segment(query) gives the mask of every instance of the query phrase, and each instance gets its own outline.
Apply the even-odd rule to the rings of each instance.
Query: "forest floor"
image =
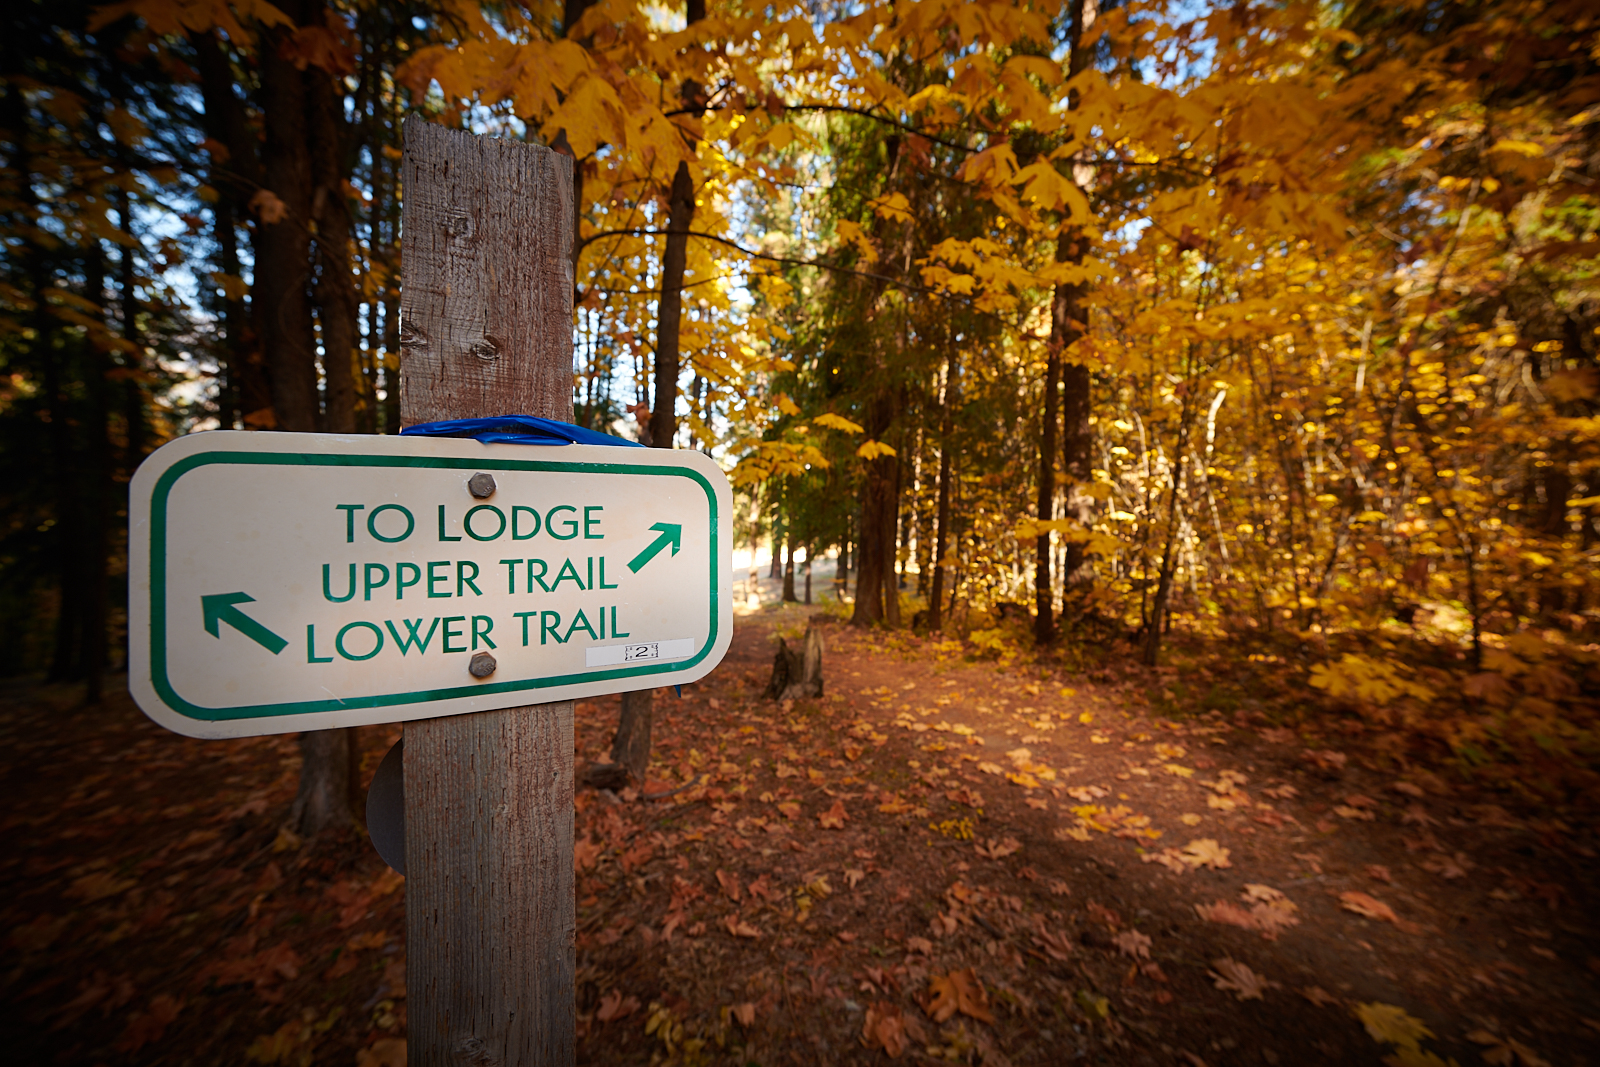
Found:
[[[1082,674],[1043,664],[973,662],[953,644],[849,629],[817,608],[770,605],[740,618],[727,660],[702,683],[658,694],[655,774],[666,787],[699,782],[661,802],[581,790],[577,799],[579,1062],[599,1064],[814,1064],[887,1062],[1179,1064],[1600,1064],[1600,947],[1593,810],[1530,810],[1443,767],[1398,760],[1357,720],[1326,713],[1238,649],[1176,645],[1160,671],[1129,666],[1120,652]],[[0,691],[0,763],[6,801],[0,856],[0,1025],[20,1063],[398,1065],[405,1061],[404,880],[386,869],[359,833],[304,843],[281,827],[299,767],[293,737],[196,742],[157,729],[120,692],[97,709],[76,707],[72,691],[19,683]],[[796,637],[812,617],[826,632],[826,697],[782,706],[762,699],[777,631]],[[615,717],[615,699],[578,705],[578,765],[605,755]],[[367,778],[400,731],[394,727],[361,732]]]

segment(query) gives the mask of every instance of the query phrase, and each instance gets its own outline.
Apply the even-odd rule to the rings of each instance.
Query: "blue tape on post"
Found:
[[[403,428],[401,434],[475,439],[484,443],[502,443],[556,446],[574,444],[645,447],[636,442],[560,421],[525,415],[505,415],[496,417],[437,421]]]

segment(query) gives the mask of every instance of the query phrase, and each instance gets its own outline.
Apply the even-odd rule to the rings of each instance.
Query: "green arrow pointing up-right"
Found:
[[[661,551],[670,544],[674,556],[680,551],[682,537],[682,528],[681,524],[657,523],[649,528],[660,532],[660,536],[631,561],[628,565],[630,572],[637,573]]]

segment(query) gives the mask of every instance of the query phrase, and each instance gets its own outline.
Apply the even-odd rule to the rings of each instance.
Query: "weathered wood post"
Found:
[[[573,822],[573,703],[569,701],[411,722],[405,726],[404,774],[407,881],[408,1060],[415,1067],[571,1065],[575,1057]],[[546,148],[470,135],[410,117],[405,121],[401,396],[403,424],[517,412],[571,421],[572,177],[570,159]]]

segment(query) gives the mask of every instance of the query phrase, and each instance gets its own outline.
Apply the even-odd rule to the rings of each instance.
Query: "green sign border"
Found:
[[[687,467],[604,462],[571,462],[493,458],[466,459],[404,456],[216,451],[191,456],[177,462],[160,476],[152,493],[150,520],[150,664],[153,687],[169,709],[197,722],[256,719],[402,705],[676,672],[694,666],[709,655],[719,636],[718,504],[715,489],[702,473]],[[630,474],[691,478],[705,490],[710,508],[710,636],[696,655],[687,660],[544,678],[460,686],[398,694],[223,708],[206,708],[188,702],[175,691],[167,675],[166,573],[168,498],[177,480],[194,469],[215,464],[411,468]]]

